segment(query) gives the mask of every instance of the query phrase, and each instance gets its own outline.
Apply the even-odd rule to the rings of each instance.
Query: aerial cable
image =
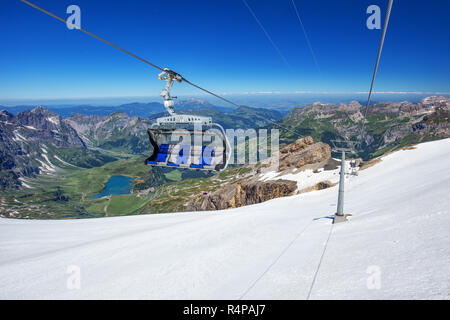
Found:
[[[371,98],[372,93],[379,63],[383,46],[387,29],[391,12],[393,1],[394,0],[389,0],[389,2],[387,10],[383,29],[379,48],[376,62],[373,75],[369,93],[367,102],[365,108],[364,115],[360,132],[360,145],[363,137],[363,133],[365,125],[366,117]]]
[[[293,6],[300,25],[303,32],[308,46],[314,61],[319,72],[320,73],[321,71],[315,54],[310,41],[307,33],[301,18],[294,0],[291,0]]]
[[[141,61],[162,71],[164,70],[164,69],[138,56],[112,43],[86,30],[78,26],[73,24],[58,16],[26,0],[19,0],[31,6],[48,15],[81,31],[107,44],[112,46],[133,57]]]
[[[187,80],[184,78],[182,78],[183,81],[201,90],[218,98],[233,105],[237,107],[241,107],[239,105],[231,101],[216,94],[210,91],[200,87]]]
[[[162,71],[166,71],[165,69],[154,64],[149,61],[138,56],[110,42],[82,28],[69,22],[62,18],[26,0],[19,0],[31,6],[48,15],[81,31],[109,45],[137,59],[149,65]],[[180,78],[184,81],[189,84],[220,99],[235,106],[240,107],[236,104],[227,99],[224,98],[189,81],[182,77]],[[174,74],[178,74],[174,72],[170,70]]]
[[[283,55],[281,51],[278,47],[274,42],[271,37],[262,24],[254,12],[251,8],[246,1],[247,0],[242,0],[245,5],[248,9],[251,14],[261,29],[278,54],[284,62],[290,69],[291,67],[291,66],[288,62],[284,55]]]
[[[227,99],[216,94],[193,83],[189,81],[177,73],[171,70],[165,69],[154,64],[149,61],[138,56],[108,41],[78,26],[73,24],[58,16],[26,0],[19,0],[42,12],[56,19],[77,29],[107,44],[137,59],[161,71],[165,71],[175,76],[179,76],[180,79],[188,84],[197,88],[224,101],[233,105],[237,107],[241,107],[241,106]],[[282,126],[277,123],[277,122],[262,116],[249,110],[245,110],[248,112],[269,122],[279,127],[280,128],[295,134],[295,131]]]

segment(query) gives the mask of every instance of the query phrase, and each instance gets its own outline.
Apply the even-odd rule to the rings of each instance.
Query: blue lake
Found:
[[[131,184],[132,178],[131,178],[124,176],[112,176],[105,185],[105,187],[102,191],[102,192],[95,195],[91,198],[100,198],[106,196],[119,195],[130,194],[131,190]]]

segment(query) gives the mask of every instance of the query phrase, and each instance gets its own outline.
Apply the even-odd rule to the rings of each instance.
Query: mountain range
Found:
[[[159,114],[144,118],[118,111],[107,115],[85,115],[79,113],[65,118],[45,108],[38,107],[15,115],[5,110],[0,112],[0,187],[2,194],[0,201],[15,217],[89,217],[115,213],[128,214],[139,212],[169,212],[186,209],[186,201],[194,190],[198,192],[217,186],[225,186],[250,173],[255,168],[231,167],[216,178],[195,172],[156,168],[152,169],[144,165],[144,160],[149,151],[147,129]],[[421,142],[450,137],[450,99],[442,97],[429,97],[417,103],[402,102],[378,103],[368,109],[366,119],[363,115],[366,109],[356,101],[337,105],[317,103],[294,109],[285,117],[277,111],[259,108],[240,107],[223,112],[207,105],[181,111],[211,116],[226,128],[279,128],[281,147],[294,142],[303,137],[311,136],[313,141],[333,145],[332,140],[342,138],[360,142],[353,157],[368,160],[390,151]],[[132,178],[132,194],[122,196],[113,196],[108,199],[90,199],[101,190],[112,175],[124,175]],[[248,199],[262,199],[262,196],[248,194]],[[361,133],[363,118],[365,125]]]
[[[380,155],[390,150],[421,142],[445,138],[450,136],[450,98],[433,96],[424,99],[417,103],[411,103],[407,101],[401,102],[377,103],[367,109],[367,114],[365,114],[365,107],[355,101],[339,105],[316,103],[300,108],[293,109],[279,124],[286,129],[280,136],[281,143],[290,143],[296,140],[300,136],[311,136],[317,141],[321,141],[333,145],[332,140],[344,139],[356,142],[356,154],[366,160]]]
[[[0,114],[0,166],[1,170],[0,179],[0,188],[18,187],[24,184],[27,177],[33,178],[41,174],[49,175],[56,174],[60,169],[89,168],[96,166],[100,166],[112,161],[137,155],[146,156],[149,151],[149,145],[147,131],[157,117],[166,114],[160,113],[144,118],[137,116],[131,116],[127,113],[137,113],[138,107],[143,109],[150,104],[135,104],[126,111],[116,111],[108,115],[84,114],[79,113],[65,118],[60,114],[66,114],[59,109],[60,115],[46,108],[40,107],[20,112],[15,115],[3,109]],[[186,113],[210,116],[226,128],[232,128],[235,124],[242,128],[255,128],[266,125],[272,121],[279,121],[282,117],[281,113],[267,109],[243,107],[232,109],[226,109],[226,113],[205,102],[189,100],[179,103],[181,109],[180,113]],[[162,106],[158,106],[158,111],[163,110]],[[191,106],[198,103],[196,107]]]
[[[165,111],[163,104],[158,102],[150,102],[146,103],[136,102],[114,106],[103,106],[81,105],[54,105],[46,107],[46,109],[50,110],[64,118],[73,116],[77,114],[105,116],[115,112],[124,112],[130,116],[138,116],[142,118],[148,117]],[[206,108],[213,108],[224,113],[231,112],[236,108],[234,107],[224,107],[216,106],[204,100],[194,99],[188,99],[184,100],[176,101],[176,111],[189,110],[200,110]],[[16,106],[0,106],[0,110],[6,110],[13,114],[17,114],[21,112],[35,108],[35,106],[27,105],[20,105]]]
[[[116,159],[91,149],[89,149],[73,127],[60,116],[46,109],[40,107],[30,110],[14,115],[4,110],[0,112],[0,188],[15,187],[23,185],[25,181],[19,182],[25,177],[35,177],[39,175],[52,175],[57,173],[59,169],[68,168],[88,168],[101,165]]]

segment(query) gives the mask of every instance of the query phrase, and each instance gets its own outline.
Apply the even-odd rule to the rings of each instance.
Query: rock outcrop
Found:
[[[276,198],[287,196],[294,194],[297,188],[297,184],[295,181],[283,180],[276,180],[278,181],[259,182],[246,182],[238,183],[227,186],[207,195],[202,195],[190,201],[188,204],[187,210],[192,211],[217,210],[233,208],[259,203]]]
[[[199,195],[189,201],[187,205],[187,210],[192,211],[215,210],[234,208],[258,203],[277,198],[296,194],[298,190],[297,182],[281,178],[269,180],[264,180],[264,174],[269,173],[277,172],[275,168],[263,165],[262,167],[255,168],[244,178],[238,182],[223,186],[211,193]],[[279,150],[279,170],[280,174],[292,172],[295,169],[306,170],[304,169],[315,170],[320,168],[333,167],[325,170],[330,170],[335,169],[335,163],[332,162],[330,147],[326,144],[321,142],[315,143],[312,138],[308,136],[284,147]],[[320,190],[328,187],[332,185],[329,181],[324,181],[316,184],[311,190]]]
[[[425,98],[419,102],[413,103],[407,101],[399,102],[381,102],[375,103],[368,108],[366,117],[362,116],[366,112],[365,107],[354,101],[337,105],[316,103],[300,108],[295,108],[281,121],[284,127],[316,137],[322,141],[328,143],[332,140],[340,140],[347,139],[359,142],[357,154],[367,160],[383,152],[404,146],[437,139],[448,138],[450,134],[450,125],[448,120],[450,116],[450,98],[437,96]],[[285,142],[292,142],[290,138],[285,138]],[[363,120],[366,124],[361,132]]]
[[[12,187],[16,188],[23,184],[19,179],[25,177],[33,177],[39,174],[53,174],[61,167],[71,164],[86,167],[96,166],[114,159],[111,157],[92,153],[88,150],[86,145],[71,125],[58,115],[40,106],[32,110],[28,110],[14,115],[4,110],[0,111],[0,190]]]
[[[320,163],[327,160],[331,157],[331,151],[330,146],[322,142],[314,143],[312,137],[306,137],[301,139],[300,139],[295,142],[284,147],[280,150],[279,167],[279,171],[282,171],[288,168],[301,168],[307,165]]]
[[[71,147],[86,148],[86,146],[75,130],[58,115],[47,109],[38,106],[37,108],[19,113],[9,121],[13,121],[16,127],[15,130],[20,130],[20,134],[28,141],[36,141],[36,143],[50,143],[55,146],[66,148]]]
[[[338,183],[333,183],[327,180],[326,180],[318,183],[313,186],[309,187],[303,189],[298,191],[299,194],[304,193],[326,189],[331,187],[337,184]]]
[[[77,114],[64,120],[68,123],[75,129],[78,134],[89,147],[98,147],[104,149],[137,154],[142,154],[147,152],[149,147],[147,130],[152,124],[151,119],[143,119],[136,116],[131,117],[124,112],[115,112],[107,116],[87,115]]]

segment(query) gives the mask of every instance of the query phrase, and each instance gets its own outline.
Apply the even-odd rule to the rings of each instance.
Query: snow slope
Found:
[[[450,296],[450,139],[420,144],[417,149],[397,152],[385,157],[382,162],[346,180],[346,212],[354,215],[349,222],[332,225],[329,216],[335,212],[337,187],[280,199],[237,209],[215,212],[183,213],[65,221],[33,221],[0,219],[0,299],[110,298],[163,299],[381,299],[444,299]],[[68,273],[75,266],[80,268],[80,289],[68,289],[67,281],[74,278]]]

